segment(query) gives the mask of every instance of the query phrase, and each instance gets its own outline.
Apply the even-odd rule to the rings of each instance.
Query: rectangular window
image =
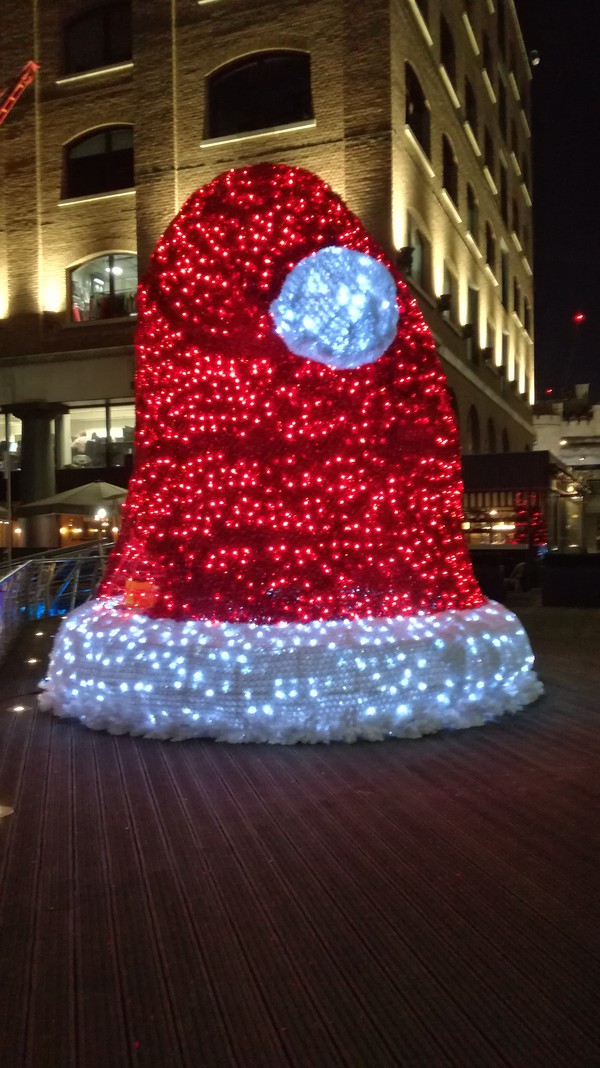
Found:
[[[500,129],[505,140],[508,141],[508,128],[507,105],[507,99],[506,90],[503,83],[499,78],[498,85],[498,112]]]
[[[496,0],[497,4],[497,17],[498,43],[499,51],[502,57],[506,58],[506,14],[504,4],[504,0]]]
[[[513,281],[513,310],[516,316],[520,319],[521,317],[521,291],[519,283],[516,277]]]
[[[3,416],[0,431],[2,435],[2,440],[0,443],[0,459],[5,477],[7,472],[7,466],[12,471],[21,469],[22,421],[12,414],[8,416],[8,439],[3,438],[6,431],[6,424]]]
[[[508,224],[508,180],[507,169],[502,162],[500,165],[500,209],[503,220],[507,226]]]
[[[486,346],[489,350],[490,356],[493,361],[495,357],[496,339],[496,332],[494,327],[490,321],[487,322],[487,333]]]
[[[489,130],[485,127],[484,136],[484,161],[493,179],[495,175],[495,153],[493,140]]]
[[[509,354],[509,338],[508,334],[504,333],[502,335],[502,342],[501,363],[502,367],[508,370]]]
[[[445,265],[444,270],[443,287],[444,295],[449,298],[447,308],[444,309],[443,314],[444,318],[456,325],[458,322],[458,284],[457,275]]]
[[[501,301],[504,308],[508,310],[509,298],[509,262],[508,253],[502,249],[501,254]]]
[[[65,52],[65,73],[72,74],[130,61],[132,53],[131,4],[117,2],[97,7],[71,20],[66,27],[64,48]]]
[[[428,239],[409,217],[409,244],[413,249],[410,276],[412,281],[427,293],[431,293],[431,267],[432,263],[431,244]]]
[[[128,467],[132,463],[135,422],[135,408],[132,402],[117,403],[107,402],[90,406],[72,407],[69,413],[63,417],[63,466],[79,468],[97,468]]]
[[[468,319],[468,323],[473,327],[473,336],[478,345],[479,341],[479,289],[469,286],[468,289],[468,307],[467,311]]]
[[[456,85],[456,56],[453,36],[449,25],[443,14],[440,19],[440,54],[441,62],[445,70],[452,85]]]

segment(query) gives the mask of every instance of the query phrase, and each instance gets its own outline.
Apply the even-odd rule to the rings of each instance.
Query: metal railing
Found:
[[[33,557],[0,575],[0,656],[4,655],[8,646],[23,625],[29,621],[63,615],[93,597],[104,573],[108,553],[112,546],[112,542],[99,542],[66,553],[62,550]]]

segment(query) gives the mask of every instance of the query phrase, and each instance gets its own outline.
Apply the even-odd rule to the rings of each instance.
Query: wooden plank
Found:
[[[482,728],[414,741],[311,747],[228,746],[196,741],[174,745],[94,733],[73,722],[0,710],[0,801],[16,808],[0,825],[0,995],[5,1011],[0,1036],[0,1064],[18,1068],[169,1066],[175,1068],[351,1068],[425,1065],[471,1067],[600,1064],[596,993],[600,982],[598,830],[600,744],[598,694],[600,663],[594,652],[600,611],[524,610],[547,695],[530,709]]]

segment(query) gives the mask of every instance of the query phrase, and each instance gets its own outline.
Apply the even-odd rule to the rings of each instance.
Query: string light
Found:
[[[319,178],[294,168],[269,164],[228,172],[191,197],[159,243],[139,294],[138,361],[136,379],[136,467],[129,488],[121,534],[111,558],[103,594],[122,594],[127,578],[152,582],[160,591],[151,612],[158,617],[264,622],[392,615],[475,606],[483,600],[473,577],[460,528],[462,493],[456,428],[434,344],[417,307],[397,273],[354,216]],[[293,269],[312,254],[335,245],[378,260],[394,280],[400,324],[394,341],[378,361],[343,371],[293,354],[276,331],[270,309]]]
[[[60,713],[93,718],[89,700],[107,728],[172,738],[200,734],[232,740],[361,737],[434,729],[452,719],[464,726],[462,703],[445,705],[448,688],[430,687],[426,673],[440,657],[427,646],[424,669],[412,663],[413,631],[422,617],[438,617],[437,638],[444,643],[456,624],[461,634],[479,633],[479,612],[490,610],[474,579],[461,529],[462,490],[457,430],[435,346],[415,302],[395,268],[344,204],[320,178],[298,168],[266,164],[226,172],[190,198],[159,242],[138,294],[136,457],[120,534],[110,559],[99,602],[75,617],[79,638],[68,623],[57,636],[46,700]],[[540,688],[531,672],[529,645],[503,617],[501,636],[518,650],[519,669],[494,663],[491,684],[493,715],[527,701]],[[351,628],[369,625],[377,636],[363,667],[345,651]],[[462,650],[462,667],[448,676],[484,719],[481,687],[471,688]],[[218,642],[236,626],[247,628],[238,656],[248,655],[248,664],[225,657]],[[378,687],[381,674],[401,693],[393,709]],[[188,671],[208,677],[201,703]],[[240,677],[251,697],[230,705]],[[218,709],[228,707],[237,724],[229,730]],[[153,661],[146,661],[148,634],[158,643]],[[410,658],[402,672],[394,660],[401,654]],[[159,684],[164,673],[173,683],[164,693]]]
[[[280,294],[269,307],[276,329],[292,352],[341,369],[354,368],[373,361],[380,357],[394,340],[398,321],[395,280],[383,264],[370,256],[337,246],[323,249],[301,260],[287,275]]]
[[[216,624],[206,621],[159,620],[122,610],[118,602],[96,600],[81,607],[63,624],[53,656],[49,691],[39,699],[43,708],[53,707],[61,716],[76,716],[89,727],[162,739],[183,739],[202,735],[228,742],[306,742],[376,740],[391,736],[415,737],[444,728],[463,728],[484,723],[506,712],[514,712],[539,695],[542,688],[531,668],[533,660],[525,632],[514,615],[494,603],[466,611],[390,619],[360,619],[272,625],[246,623]]]

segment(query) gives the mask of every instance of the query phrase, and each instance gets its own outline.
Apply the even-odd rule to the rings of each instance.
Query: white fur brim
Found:
[[[529,641],[517,617],[493,601],[477,609],[418,616],[267,625],[155,620],[125,609],[114,601],[97,600],[86,603],[65,619],[58,632],[39,705],[62,717],[75,717],[90,728],[175,741],[199,736],[220,741],[281,743],[379,740],[389,737],[416,737],[446,728],[467,728],[519,710],[544,692],[532,668],[533,658]]]

